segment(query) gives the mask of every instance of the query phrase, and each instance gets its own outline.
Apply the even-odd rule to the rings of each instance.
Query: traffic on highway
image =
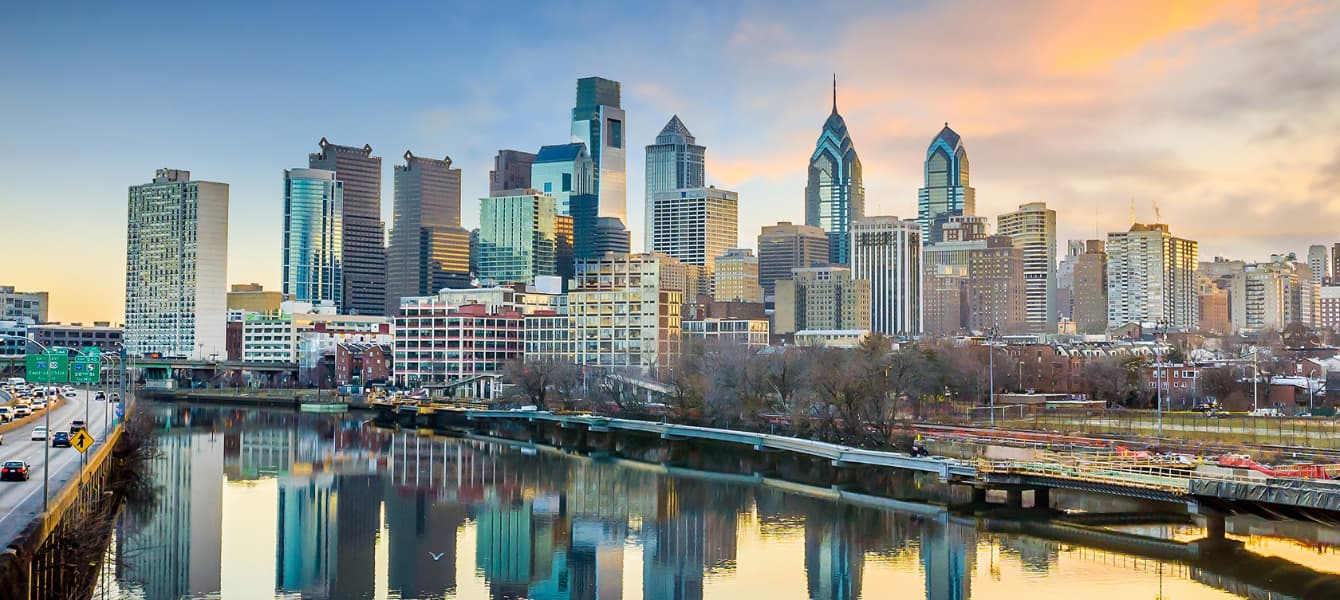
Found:
[[[78,433],[82,431],[97,441],[102,440],[113,419],[117,401],[113,395],[66,386],[29,386],[11,381],[0,387],[0,468],[0,546],[6,544],[43,509],[42,494],[48,456],[51,468],[47,484],[49,497],[54,498],[69,480],[77,476],[81,453],[74,448]],[[21,423],[16,427],[9,426],[16,421]],[[95,395],[106,399],[94,400]]]

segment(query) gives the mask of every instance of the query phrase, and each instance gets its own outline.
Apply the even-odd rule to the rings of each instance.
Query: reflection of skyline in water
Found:
[[[372,598],[697,599],[724,596],[735,580],[776,596],[842,600],[892,596],[952,600],[1009,596],[1012,581],[1034,578],[1098,598],[1084,581],[1099,567],[1121,578],[1129,568],[1111,555],[1033,538],[984,534],[950,519],[899,514],[761,487],[666,476],[653,469],[471,440],[432,438],[378,430],[334,417],[264,412],[248,419],[233,411],[194,409],[190,428],[176,412],[164,432],[163,455],[154,465],[154,477],[165,488],[148,520],[136,520],[130,510],[118,528],[118,576],[146,599],[207,596],[226,590],[236,566],[220,565],[221,547],[274,535],[273,549],[253,544],[243,549],[273,572],[246,571],[250,578],[273,581],[273,595],[309,598]],[[275,519],[241,519],[229,502],[233,488],[263,490]],[[1165,570],[1185,598],[1232,597],[1195,583],[1185,567]],[[256,530],[222,532],[225,512]],[[758,561],[767,558],[778,576],[759,579]],[[1153,585],[1154,572],[1140,568],[1135,584]],[[804,582],[798,587],[782,587],[783,580]]]

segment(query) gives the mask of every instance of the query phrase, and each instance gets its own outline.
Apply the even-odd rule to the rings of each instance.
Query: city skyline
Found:
[[[319,102],[290,82],[291,66],[309,60],[307,45],[292,43],[281,28],[296,9],[266,6],[240,16],[198,7],[172,20],[151,9],[89,8],[60,20],[45,6],[22,6],[5,32],[0,85],[25,92],[1,100],[0,127],[19,151],[0,172],[0,201],[10,222],[12,247],[56,248],[55,261],[14,261],[5,284],[51,292],[53,321],[123,320],[125,189],[161,167],[230,185],[228,281],[279,287],[283,198],[274,173],[293,167],[321,136],[340,144],[371,145],[375,156],[394,157],[408,150],[459,160],[464,206],[487,194],[487,172],[498,149],[533,151],[567,136],[574,79],[596,75],[623,83],[628,217],[634,247],[642,246],[643,149],[672,115],[679,115],[712,151],[705,166],[714,184],[740,193],[739,247],[752,248],[760,227],[784,220],[803,223],[805,164],[830,101],[828,80],[836,69],[842,114],[861,149],[868,215],[914,215],[926,142],[945,120],[971,145],[978,215],[994,217],[1029,202],[1044,202],[1058,213],[1058,240],[1095,239],[1129,228],[1132,199],[1140,222],[1154,222],[1154,201],[1177,235],[1202,242],[1200,256],[1256,260],[1332,241],[1326,220],[1340,211],[1339,108],[1323,100],[1340,87],[1331,56],[1340,44],[1340,18],[1334,8],[1306,4],[1282,7],[1241,4],[1093,7],[950,5],[858,9],[824,25],[804,6],[781,12],[748,3],[722,6],[629,7],[622,15],[562,4],[512,11],[506,21],[476,6],[426,14],[413,22],[332,8],[331,32],[374,39],[347,59],[369,81],[340,90],[341,102]],[[604,39],[559,42],[583,60],[542,58],[510,48],[509,28],[567,22],[576,11],[612,33]],[[973,40],[927,58],[919,47],[950,22]],[[76,179],[61,179],[71,148],[102,156]],[[424,60],[436,60],[464,73],[429,81],[407,77]],[[381,219],[391,222],[393,192],[383,165]],[[171,74],[175,84],[147,90],[139,83],[146,74]],[[255,47],[239,50],[227,41],[245,25]],[[531,85],[522,91],[500,83],[507,74],[523,74]],[[682,51],[675,61],[654,60],[667,42]],[[163,46],[185,38],[201,42],[163,53]],[[478,226],[478,213],[466,209],[462,226]],[[689,94],[689,90],[721,85],[722,94]],[[1276,156],[1286,150],[1297,159],[1283,164]]]

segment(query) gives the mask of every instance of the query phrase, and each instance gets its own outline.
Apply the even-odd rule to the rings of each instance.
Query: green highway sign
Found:
[[[95,347],[88,347],[76,356],[69,372],[69,381],[76,383],[98,383],[100,379],[100,369],[101,363],[100,350]]]
[[[38,383],[63,383],[69,381],[69,359],[65,350],[59,348],[44,353],[30,354],[26,356],[26,379],[31,382]]]

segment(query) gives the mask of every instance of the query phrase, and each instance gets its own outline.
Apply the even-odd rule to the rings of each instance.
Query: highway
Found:
[[[47,424],[45,415],[39,414],[37,418],[19,428],[3,433],[3,442],[0,446],[0,461],[23,460],[29,463],[32,475],[28,481],[0,481],[0,548],[7,547],[13,539],[42,509],[42,495],[44,468],[44,442],[30,440],[33,428]],[[64,485],[76,476],[80,467],[80,453],[72,448],[50,448],[51,472],[49,495],[53,498],[60,492]],[[76,398],[64,400],[50,415],[50,431],[68,431],[72,421],[85,418],[85,399],[93,396],[80,390]],[[88,404],[88,429],[97,442],[88,451],[90,457],[105,439],[104,414],[109,427],[114,415],[115,402],[93,401]]]

